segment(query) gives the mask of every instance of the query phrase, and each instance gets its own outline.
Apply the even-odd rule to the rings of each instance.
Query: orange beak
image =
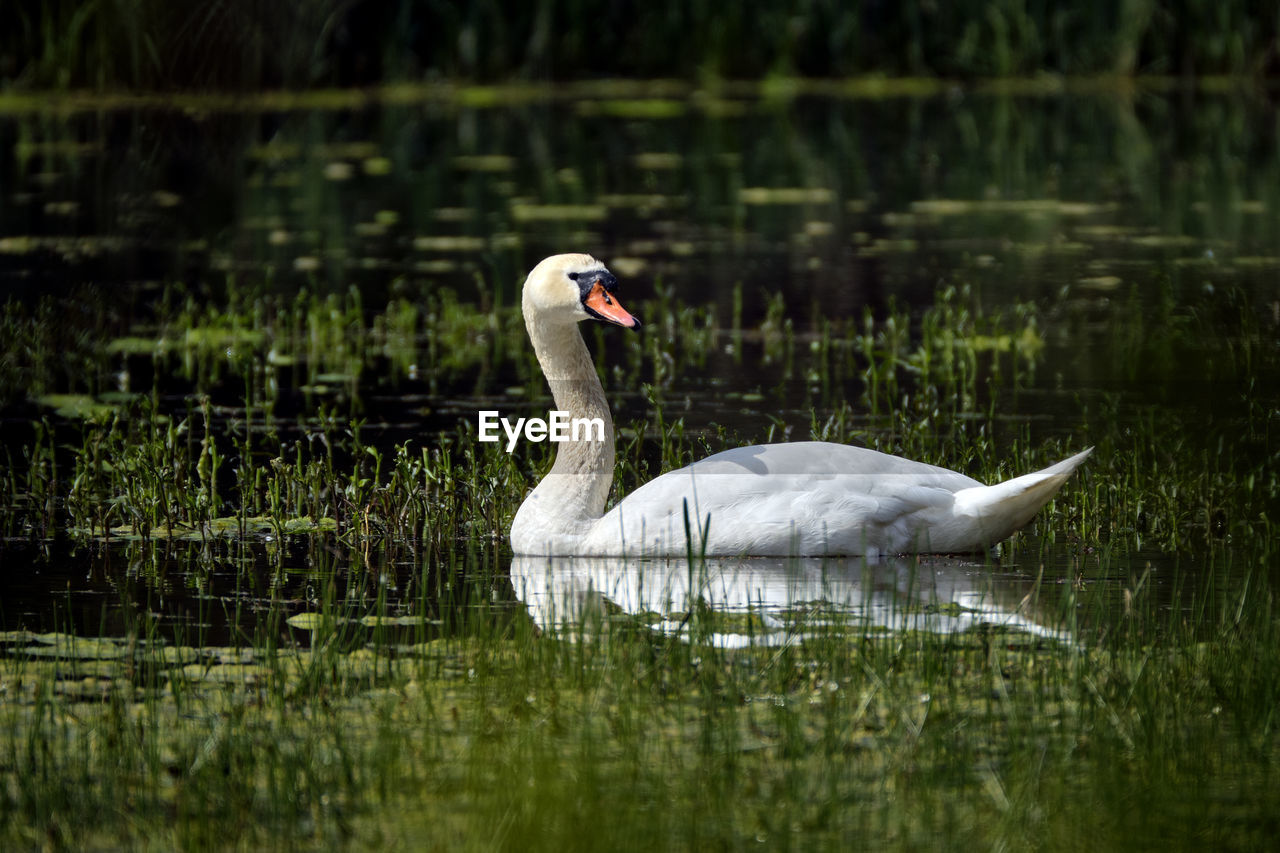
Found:
[[[640,324],[639,320],[625,310],[617,300],[606,291],[598,279],[592,286],[587,296],[583,301],[584,305],[596,318],[628,328],[637,328]]]

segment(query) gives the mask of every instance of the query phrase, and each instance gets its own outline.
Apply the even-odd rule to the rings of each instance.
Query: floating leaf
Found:
[[[333,618],[321,613],[305,612],[289,617],[286,621],[289,626],[302,630],[315,631],[333,624]]]
[[[421,616],[396,616],[398,617],[368,615],[359,620],[363,626],[372,628],[381,627],[413,627],[430,624],[440,624],[440,620],[430,620]]]
[[[517,202],[512,204],[511,212],[514,218],[519,222],[542,221],[597,221],[605,219],[607,215],[607,208],[602,205],[543,205]]]
[[[111,354],[142,355],[150,356],[164,348],[163,341],[154,338],[134,336],[125,336],[114,339],[107,344],[106,351]]]
[[[834,198],[833,190],[820,187],[802,188],[744,187],[739,192],[739,202],[749,205],[793,205],[830,203]]]
[[[95,420],[104,419],[118,410],[117,406],[101,402],[90,396],[86,395],[52,394],[37,398],[36,402],[40,405],[53,408],[58,416],[71,420]]]
[[[1082,278],[1077,280],[1077,285],[1083,289],[1097,291],[1111,291],[1116,289],[1123,283],[1122,279],[1116,276],[1107,275]]]
[[[503,172],[515,170],[516,164],[516,158],[505,155],[463,155],[454,157],[452,161],[455,168],[466,171],[487,172]]]
[[[70,635],[58,635],[52,643],[46,643],[43,639],[37,638],[40,645],[28,646],[22,650],[27,656],[90,660],[105,660],[123,658],[127,653],[127,649],[119,643],[111,640],[83,638]]]
[[[160,646],[148,650],[144,659],[149,662],[165,665],[180,665],[192,663],[199,660],[204,656],[201,651],[189,646]]]
[[[468,252],[483,251],[486,247],[486,239],[479,237],[455,236],[423,236],[413,238],[413,249],[420,251],[457,251]]]
[[[193,681],[201,681],[220,684],[237,684],[252,685],[265,680],[271,675],[271,670],[264,666],[255,664],[233,664],[220,664],[206,667],[202,664],[193,664],[185,666],[178,670],[184,678]]]

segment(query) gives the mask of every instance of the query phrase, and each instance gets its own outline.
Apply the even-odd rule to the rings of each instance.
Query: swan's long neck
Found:
[[[604,423],[603,441],[593,434],[590,440],[560,442],[551,473],[594,476],[601,478],[605,486],[593,515],[601,514],[613,472],[615,453],[613,424],[605,395],[591,358],[576,324],[564,324],[537,329],[532,321],[528,325],[537,358],[549,383],[557,410],[566,412],[571,419],[599,419]]]
[[[612,480],[615,452],[613,424],[605,396],[594,366],[576,323],[546,323],[526,311],[526,325],[539,363],[551,389],[556,408],[572,419],[598,419],[603,425],[603,441],[594,427],[579,434],[579,439],[557,443],[554,466],[520,508],[512,529],[513,543],[523,529],[537,530],[540,535],[550,533],[580,536],[587,524],[602,515]]]

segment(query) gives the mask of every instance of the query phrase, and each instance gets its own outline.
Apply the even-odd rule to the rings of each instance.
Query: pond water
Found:
[[[703,600],[732,617],[723,641],[769,640],[814,601],[806,619],[857,618],[880,629],[951,631],[994,622],[1036,638],[1063,638],[1081,627],[1070,614],[1089,597],[1091,631],[1103,633],[1144,583],[1166,621],[1208,596],[1216,608],[1250,572],[1266,572],[1280,454],[1280,164],[1274,106],[1247,91],[983,92],[943,89],[901,98],[832,91],[693,91],[659,82],[526,90],[444,88],[277,99],[25,103],[0,114],[0,283],[12,329],[35,317],[3,368],[0,417],[7,485],[0,628],[117,636],[151,623],[164,634],[226,643],[299,634],[278,616],[341,605],[357,616],[379,606],[443,632],[469,608],[554,625],[557,597],[573,603],[597,595],[672,632],[696,601],[688,565],[654,569],[669,596],[655,605],[634,567],[593,565],[552,572],[511,558],[502,523],[520,495],[472,496],[476,513],[427,545],[410,535],[362,536],[256,527],[245,536],[149,536],[107,497],[83,510],[89,533],[66,534],[77,499],[67,497],[90,401],[107,409],[142,396],[160,422],[187,424],[176,443],[198,458],[202,432],[226,461],[204,494],[229,517],[244,494],[265,505],[268,487],[243,485],[238,472],[296,452],[330,457],[330,473],[370,449],[389,458],[403,444],[449,449],[456,466],[477,466],[466,445],[478,409],[545,409],[545,390],[529,367],[514,310],[524,272],[547,253],[588,251],[619,275],[622,299],[649,327],[639,336],[587,331],[601,357],[615,414],[643,474],[666,465],[664,429],[679,421],[679,457],[746,441],[803,437],[835,417],[842,438],[909,450],[969,473],[1015,474],[1001,454],[1099,448],[1058,511],[996,561],[712,565]],[[960,323],[973,365],[955,400],[930,400],[905,352],[918,345],[932,316],[941,336]],[[1131,507],[1115,494],[1167,466],[1160,506]],[[522,491],[548,457],[534,450],[512,483]],[[30,472],[44,465],[58,484],[44,504]]]
[[[485,88],[451,85],[237,97],[0,96],[0,733],[0,846],[74,848],[340,847],[736,849],[764,843],[842,850],[871,837],[883,848],[1111,848],[1264,849],[1277,832],[1280,456],[1280,155],[1273,95],[1245,85],[1040,80],[990,84],[865,81],[693,87],[663,81]],[[874,447],[995,482],[1095,448],[1057,497],[995,553],[881,559],[544,560],[513,557],[507,539],[515,509],[552,460],[548,443],[506,449],[477,440],[477,411],[543,416],[551,402],[517,311],[521,279],[541,257],[586,250],[608,263],[641,330],[583,326],[618,428],[615,497],[664,471],[737,444],[813,437]]]

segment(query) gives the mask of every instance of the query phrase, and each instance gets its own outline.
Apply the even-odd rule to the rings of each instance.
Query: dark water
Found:
[[[529,98],[500,93],[490,106],[447,96],[328,109],[189,103],[0,114],[0,294],[33,305],[43,294],[59,298],[58,324],[72,354],[96,341],[151,333],[163,282],[178,282],[194,300],[358,289],[365,308],[381,308],[396,294],[453,291],[465,305],[512,305],[524,273],[547,253],[585,250],[610,263],[629,303],[665,292],[689,305],[709,305],[720,324],[758,325],[779,297],[803,347],[816,339],[822,323],[904,308],[916,316],[946,284],[965,288],[989,311],[1032,302],[1048,316],[1033,374],[999,414],[1009,433],[1085,446],[1107,430],[1152,432],[1171,420],[1207,452],[1241,441],[1230,477],[1274,462],[1280,428],[1280,381],[1274,347],[1280,320],[1280,152],[1274,103],[1249,92],[1136,92],[1044,97],[980,96],[958,90],[944,97],[878,99],[612,96],[606,91]],[[521,610],[504,546],[460,545],[456,562],[387,544],[370,556],[323,540],[141,545],[33,541],[26,535],[1,544],[0,624],[116,634],[143,618],[179,630],[234,634],[254,611],[314,609],[327,600],[391,601],[393,611],[448,622],[450,610],[487,597]],[[839,389],[821,399],[771,366],[718,349],[671,379],[666,396],[691,432],[721,426],[758,441],[776,417],[804,429],[815,405],[832,406]],[[368,375],[361,382],[367,439],[384,447],[464,419],[519,379],[503,369],[441,380],[427,365],[392,385]],[[1203,552],[1160,550],[1135,557],[1122,572],[1065,550],[1009,556],[991,583],[1019,600],[1038,572],[1066,588],[1088,577],[1113,608],[1147,565],[1174,610],[1181,574],[1212,562]],[[135,390],[159,384],[172,409],[195,390],[175,378],[149,376],[148,360],[121,355],[104,375],[85,376],[69,356],[33,388],[22,369],[7,371],[0,417],[9,466],[20,466],[40,393],[108,390],[126,373]],[[624,415],[646,417],[639,392],[623,399]],[[233,402],[243,393],[231,377],[217,392]],[[308,404],[297,394],[284,412],[287,421]],[[991,573],[979,563],[958,574]]]
[[[1149,287],[1151,262],[1173,260],[1176,279],[1239,281],[1262,302],[1274,296],[1279,171],[1273,105],[1250,95],[1144,94],[1036,98],[984,97],[959,93],[947,98],[860,100],[801,98],[774,103],[745,100],[554,99],[486,109],[439,101],[353,110],[201,109],[199,102],[168,108],[10,114],[0,119],[4,287],[18,296],[88,284],[122,286],[127,302],[144,307],[149,291],[135,285],[168,278],[216,285],[227,271],[271,289],[360,287],[373,305],[404,276],[511,303],[527,267],[546,254],[580,248],[623,264],[628,279],[668,281],[692,302],[716,302],[727,315],[733,287],[742,283],[748,316],[758,315],[767,296],[780,292],[798,314],[817,300],[828,313],[849,314],[894,297],[913,305],[932,297],[938,277],[996,283],[994,299],[1049,297],[1083,279],[1117,274],[1123,285]]]

